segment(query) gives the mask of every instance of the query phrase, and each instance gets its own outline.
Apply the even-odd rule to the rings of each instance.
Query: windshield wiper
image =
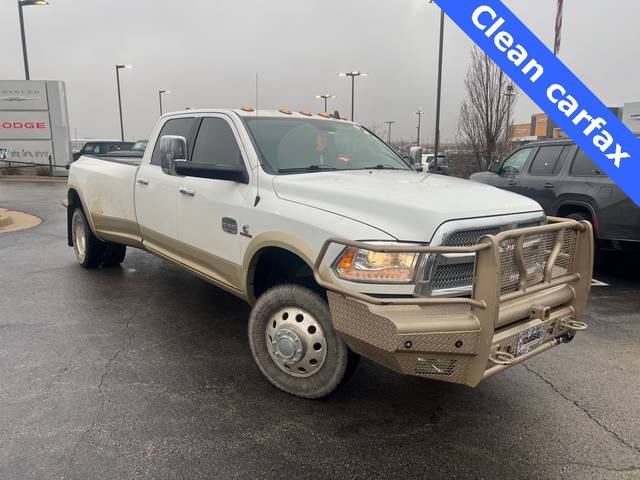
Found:
[[[379,169],[401,170],[403,170],[404,169],[389,165],[379,164],[378,164],[378,165],[366,167],[358,168],[358,170],[362,170]]]
[[[316,164],[303,167],[298,167],[279,169],[278,170],[279,173],[308,172],[326,170],[338,170],[337,168],[332,166],[326,165],[321,165]]]

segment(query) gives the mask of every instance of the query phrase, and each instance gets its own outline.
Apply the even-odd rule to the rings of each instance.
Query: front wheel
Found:
[[[344,380],[347,373],[352,371],[357,361],[357,356],[352,354],[332,326],[328,304],[321,296],[309,289],[298,285],[287,284],[271,288],[258,299],[251,312],[248,329],[250,346],[254,359],[261,371],[270,382],[278,388],[290,394],[309,399],[321,398],[329,394]]]

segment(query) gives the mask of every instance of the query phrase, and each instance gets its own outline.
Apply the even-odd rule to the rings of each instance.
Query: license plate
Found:
[[[540,325],[519,333],[517,349],[517,356],[529,353],[530,352],[539,346],[544,342],[545,330],[544,325]]]

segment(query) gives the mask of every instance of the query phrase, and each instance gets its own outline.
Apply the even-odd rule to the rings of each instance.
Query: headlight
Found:
[[[382,253],[349,247],[341,254],[336,263],[334,269],[338,277],[346,280],[353,281],[383,283],[409,283],[413,281],[419,254],[415,253]]]

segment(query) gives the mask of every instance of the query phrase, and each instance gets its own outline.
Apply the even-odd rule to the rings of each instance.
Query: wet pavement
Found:
[[[488,380],[475,389],[401,376],[364,360],[353,378],[331,397],[321,401],[298,400],[275,389],[261,376],[251,357],[245,332],[249,309],[242,301],[147,253],[130,249],[122,268],[90,271],[79,268],[66,241],[65,211],[60,204],[66,190],[64,183],[0,182],[0,207],[23,210],[43,218],[42,224],[32,229],[0,234],[0,479],[53,478],[262,478],[293,478],[626,479],[640,479],[640,261],[621,254],[600,257],[595,277],[610,286],[594,287],[585,321],[592,327],[571,342]]]

